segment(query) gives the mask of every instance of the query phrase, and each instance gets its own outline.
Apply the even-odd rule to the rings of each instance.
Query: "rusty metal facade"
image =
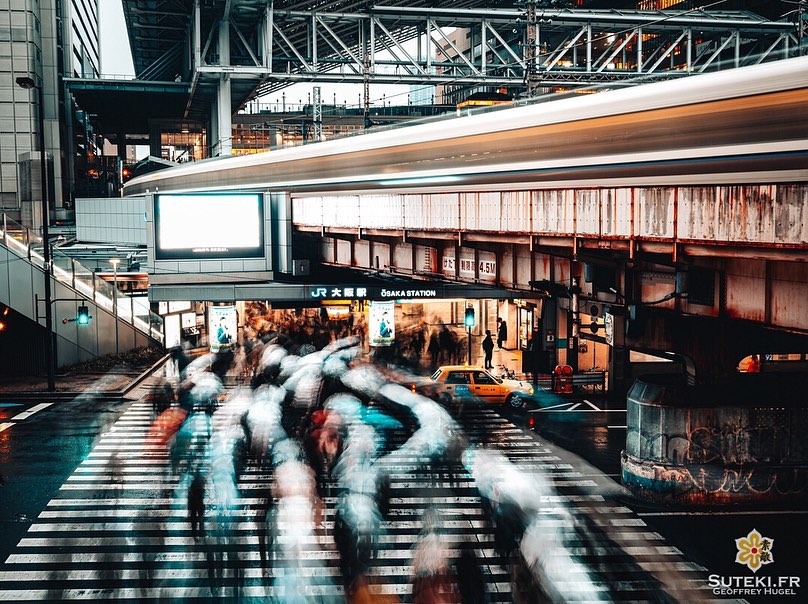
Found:
[[[441,231],[558,237],[634,241],[666,241],[671,244],[694,243],[710,246],[738,245],[743,246],[808,249],[808,184],[766,184],[741,186],[593,188],[521,191],[367,195],[348,195],[294,198],[295,225],[402,231]]]
[[[808,231],[803,217],[808,210],[808,184],[710,187],[661,187],[558,189],[500,192],[348,195],[294,198],[293,217],[298,230],[324,236],[323,261],[349,266],[508,287],[531,292],[531,282],[548,281],[569,285],[580,270],[571,260],[579,254],[602,258],[618,270],[614,289],[623,295],[630,290],[636,303],[702,317],[725,317],[802,333],[808,332]],[[670,295],[676,288],[676,267],[685,265],[711,272],[713,295],[709,300]],[[582,295],[622,304],[624,298],[596,292],[591,283],[582,282]],[[646,263],[628,273],[624,265],[644,259]],[[657,269],[647,265],[649,254],[658,259]]]

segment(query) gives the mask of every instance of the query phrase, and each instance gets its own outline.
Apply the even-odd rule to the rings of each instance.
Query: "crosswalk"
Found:
[[[262,565],[259,535],[264,531],[264,504],[269,477],[260,467],[248,466],[239,481],[240,505],[233,512],[225,559],[211,552],[209,544],[194,540],[184,502],[173,496],[180,478],[173,473],[165,447],[146,443],[145,437],[154,418],[150,404],[143,398],[131,404],[68,479],[38,517],[0,569],[0,600],[209,601],[213,598],[259,602],[284,599],[283,564]],[[581,582],[594,580],[596,602],[659,600],[659,589],[665,589],[674,601],[703,600],[706,573],[650,529],[634,512],[600,493],[603,477],[563,460],[554,446],[534,438],[488,407],[466,410],[459,420],[469,439],[500,450],[519,471],[540,476],[553,486],[553,493],[542,495],[539,528],[569,533],[565,551],[588,568],[587,577],[571,572],[554,588],[573,595]],[[473,480],[465,471],[453,477],[425,474],[418,458],[404,458],[391,468],[390,512],[368,575],[375,592],[393,595],[406,602],[412,599],[413,552],[427,507],[439,510],[439,527],[448,545],[449,558],[456,559],[466,543],[471,543],[479,556],[490,602],[513,602],[509,562],[499,556]],[[333,538],[335,497],[324,497],[324,521],[298,552],[299,573],[313,602],[318,596],[343,598],[338,552]],[[390,432],[387,448],[399,446],[409,436],[405,430]],[[216,581],[211,580],[212,564],[224,565]],[[675,584],[662,584],[656,576],[676,576]]]

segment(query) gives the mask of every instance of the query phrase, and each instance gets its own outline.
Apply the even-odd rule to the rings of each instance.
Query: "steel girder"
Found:
[[[321,2],[269,0],[124,0],[137,75],[141,79],[190,80],[193,89],[186,114],[191,117],[204,114],[222,79],[230,81],[234,110],[251,99],[299,82],[389,83],[443,85],[448,89],[475,86],[505,86],[513,90],[524,88],[530,73],[532,87],[574,87],[603,84],[611,86],[684,75],[797,55],[800,51],[793,23],[771,21],[747,12],[535,9],[533,53],[526,43],[529,27],[525,3],[470,0],[447,2],[413,0],[369,7],[367,2],[343,0]]]
[[[215,49],[218,24],[210,23],[204,36],[206,41],[195,70],[202,79],[225,77],[247,80],[256,85],[244,101],[298,82],[361,82],[412,84],[440,84],[459,87],[477,85],[523,87],[529,65],[523,42],[527,27],[524,10],[401,6],[375,6],[368,10],[343,11],[286,9],[253,0],[230,0],[229,26],[232,32],[229,65],[222,65]],[[584,10],[535,10],[536,49],[531,70],[538,86],[617,85],[702,72],[727,66],[735,67],[798,54],[798,44],[792,23],[770,21],[747,12]],[[250,5],[253,17],[265,6],[260,18],[248,22],[234,15],[243,15],[245,5]],[[465,35],[446,34],[454,29],[464,31]]]

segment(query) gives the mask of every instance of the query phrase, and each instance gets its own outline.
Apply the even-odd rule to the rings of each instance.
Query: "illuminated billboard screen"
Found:
[[[262,194],[160,194],[155,196],[154,214],[155,226],[155,256],[157,260],[242,258],[259,258],[264,256],[264,218]]]

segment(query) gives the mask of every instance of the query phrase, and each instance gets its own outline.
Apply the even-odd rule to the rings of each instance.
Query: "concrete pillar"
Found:
[[[217,128],[213,131],[216,138],[212,145],[215,156],[232,155],[232,123],[231,100],[231,86],[228,74],[222,74],[218,84],[216,102],[216,116]],[[219,22],[218,45],[219,62],[221,66],[230,66],[230,48],[229,19],[224,19]]]
[[[217,112],[216,110],[217,122],[215,155],[232,155],[232,126],[231,103],[231,91],[230,80],[228,76],[222,76],[219,82],[217,93]]]
[[[154,157],[161,158],[162,154],[162,132],[160,126],[155,124],[149,124],[149,155]]]
[[[125,132],[119,131],[117,134],[117,155],[119,164],[125,164],[127,159],[126,154],[126,136]]]

